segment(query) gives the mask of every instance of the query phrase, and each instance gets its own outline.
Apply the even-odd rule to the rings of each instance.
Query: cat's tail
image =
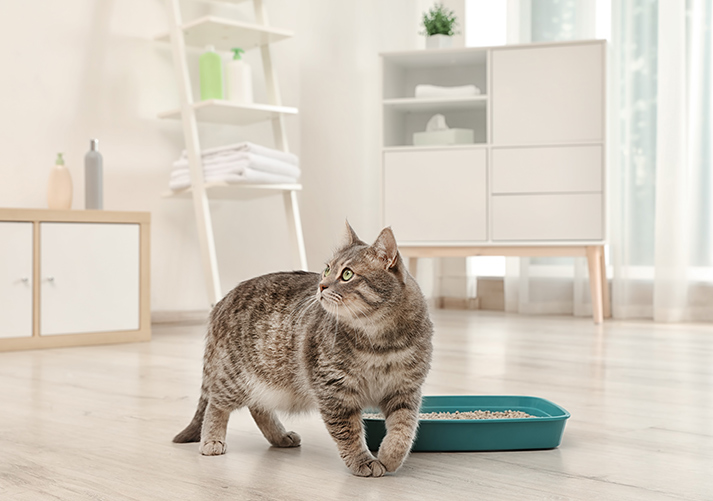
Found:
[[[187,427],[173,438],[173,443],[180,443],[199,442],[201,437],[201,430],[205,412],[208,402],[207,392],[202,391],[201,394],[196,411],[192,420]]]

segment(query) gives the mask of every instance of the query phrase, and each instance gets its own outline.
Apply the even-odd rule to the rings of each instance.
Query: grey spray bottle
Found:
[[[92,139],[90,142],[90,149],[85,156],[85,209],[103,209],[103,159],[101,154],[98,150],[98,139]]]

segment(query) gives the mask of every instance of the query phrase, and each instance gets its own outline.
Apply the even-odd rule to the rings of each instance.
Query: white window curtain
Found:
[[[711,199],[713,192],[713,158],[711,154],[713,103],[712,99],[711,28],[713,9],[710,0],[612,0],[606,4],[611,14],[610,76],[609,185],[610,223],[609,276],[612,280],[613,315],[617,318],[652,318],[657,321],[713,321],[713,215]],[[591,315],[586,262],[582,260],[507,258],[505,280],[506,310],[527,313],[565,313],[579,315]],[[531,41],[591,38],[591,33],[602,32],[596,24],[604,0],[531,0],[521,11],[519,33],[530,31]]]

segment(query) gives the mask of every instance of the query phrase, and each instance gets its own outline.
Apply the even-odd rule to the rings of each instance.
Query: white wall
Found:
[[[152,310],[200,310],[208,308],[191,204],[183,200],[163,199],[170,167],[183,146],[180,122],[157,120],[156,113],[178,106],[177,90],[169,45],[153,42],[154,35],[167,29],[164,3],[159,0],[36,0],[34,2],[0,2],[0,53],[4,71],[0,83],[0,207],[46,207],[46,180],[58,150],[63,152],[75,184],[73,209],[83,208],[83,156],[92,137],[99,138],[105,165],[105,209],[150,211],[152,215]],[[424,3],[405,0],[318,1],[267,0],[270,24],[295,31],[298,36],[273,46],[285,105],[299,106],[301,114],[287,121],[291,149],[301,155],[304,191],[300,197],[310,269],[318,269],[340,239],[346,216],[364,239],[373,239],[380,229],[378,108],[379,52],[423,47],[418,24]],[[293,267],[280,196],[252,202],[212,202],[215,233],[224,292],[246,277]],[[246,139],[272,146],[272,131],[266,123],[251,127],[200,126],[201,138],[204,148]],[[184,2],[184,19],[211,12],[253,21],[251,3],[221,8],[214,3]],[[259,51],[250,51],[246,58],[260,74]],[[265,95],[261,81],[256,81],[256,99]],[[198,52],[193,52],[189,58],[195,68]]]
[[[423,42],[418,35],[418,10],[411,0],[393,0],[386,2],[375,0],[325,2],[314,0],[301,2],[299,41],[300,65],[300,104],[301,156],[304,172],[304,209],[307,249],[312,266],[320,266],[336,243],[335,236],[342,234],[346,217],[363,240],[371,240],[376,237],[381,228],[381,210],[379,169],[381,160],[379,131],[380,67],[379,52],[413,49]]]

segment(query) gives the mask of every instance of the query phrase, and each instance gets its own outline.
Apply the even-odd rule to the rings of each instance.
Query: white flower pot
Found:
[[[426,48],[429,49],[448,48],[452,46],[452,37],[447,35],[438,34],[436,35],[426,36]]]

